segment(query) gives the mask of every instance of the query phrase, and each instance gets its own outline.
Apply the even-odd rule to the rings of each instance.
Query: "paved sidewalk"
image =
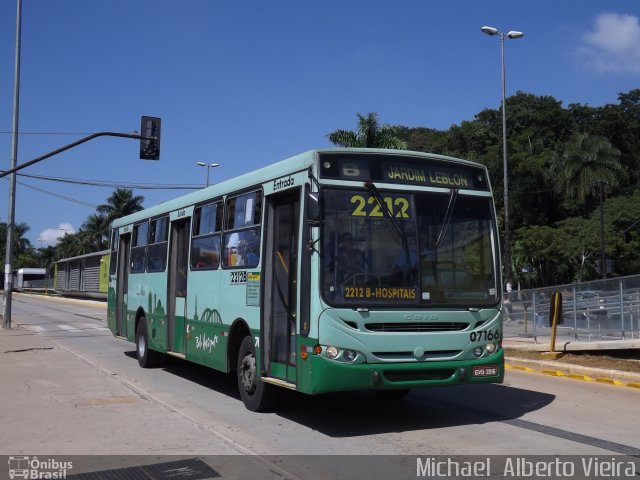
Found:
[[[72,455],[95,454],[164,454],[176,452],[201,452],[221,454],[239,454],[238,450],[215,435],[208,435],[196,425],[176,415],[171,410],[138,392],[124,380],[68,351],[61,346],[14,323],[13,329],[0,329],[0,382],[2,386],[2,419],[0,423],[1,455],[21,455],[59,454]],[[148,442],[149,437],[162,438],[162,442]]]

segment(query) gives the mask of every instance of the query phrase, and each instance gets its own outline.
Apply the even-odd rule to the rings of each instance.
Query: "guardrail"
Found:
[[[538,337],[546,337],[550,336],[549,318],[551,293],[558,291],[563,295],[561,322],[558,326],[558,336],[570,337],[576,341],[592,341],[640,339],[640,275],[558,286],[545,288],[516,291],[505,296],[504,311],[504,337],[532,337],[537,343]]]

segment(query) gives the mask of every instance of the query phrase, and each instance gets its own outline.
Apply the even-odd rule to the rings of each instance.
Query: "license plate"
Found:
[[[498,367],[495,365],[487,365],[483,366],[473,366],[473,376],[477,377],[498,376]]]

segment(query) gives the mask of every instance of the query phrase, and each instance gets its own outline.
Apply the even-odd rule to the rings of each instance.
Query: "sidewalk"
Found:
[[[139,393],[124,380],[66,350],[60,345],[46,339],[15,323],[13,329],[0,329],[0,382],[2,386],[3,420],[0,424],[0,436],[3,440],[0,455],[72,455],[119,454],[142,455],[197,451],[203,453],[238,454],[229,444],[212,435],[206,435],[195,425],[182,419],[167,408]],[[162,438],[162,442],[148,442],[153,437]]]

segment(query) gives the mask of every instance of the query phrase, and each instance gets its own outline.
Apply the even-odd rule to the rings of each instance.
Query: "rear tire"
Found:
[[[275,388],[274,386],[261,381],[258,376],[255,346],[251,336],[246,336],[242,341],[238,354],[237,365],[237,378],[238,386],[241,398],[246,408],[252,411],[258,412],[263,411],[269,408],[274,404]]]
[[[136,335],[136,352],[139,365],[143,368],[151,368],[159,365],[163,356],[158,352],[149,349],[149,339],[147,321],[145,317],[141,317],[138,324]]]

